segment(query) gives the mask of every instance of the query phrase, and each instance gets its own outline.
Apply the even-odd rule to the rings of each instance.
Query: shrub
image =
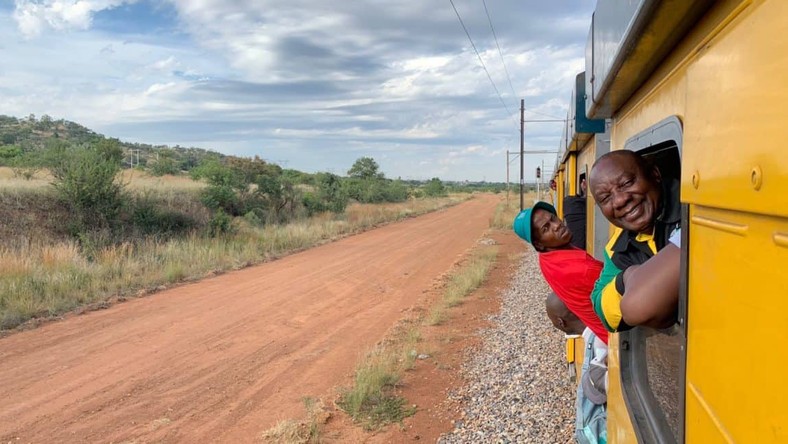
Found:
[[[330,211],[336,213],[343,213],[348,203],[348,196],[344,189],[340,178],[334,174],[328,173],[318,173],[315,179],[317,190],[316,198],[320,201],[323,207],[323,211]]]
[[[62,201],[73,211],[78,231],[108,228],[115,224],[121,208],[127,198],[124,192],[124,185],[116,180],[117,175],[120,170],[120,158],[111,144],[104,143],[94,145],[69,149],[63,145],[54,146],[48,153],[47,157],[51,171],[55,179],[53,185]]]
[[[445,187],[439,178],[432,178],[426,185],[424,189],[425,194],[432,197],[443,196],[447,195]]]
[[[387,183],[387,185],[384,189],[384,197],[385,201],[390,202],[400,202],[406,200],[408,197],[408,190],[407,186],[400,181],[392,181]]]
[[[233,231],[232,218],[231,216],[220,210],[215,213],[213,217],[209,223],[209,234],[214,237],[219,235],[231,233]]]
[[[152,175],[157,176],[162,176],[167,174],[171,175],[175,175],[179,173],[179,166],[175,160],[171,158],[167,157],[162,157],[154,163],[151,164],[150,169]]]
[[[240,216],[243,212],[243,207],[240,198],[234,189],[227,185],[212,185],[205,188],[202,193],[202,201],[205,206],[212,210],[218,210],[233,216]]]
[[[131,218],[133,226],[143,234],[164,234],[181,233],[196,228],[197,222],[191,217],[181,212],[157,208],[155,204],[150,200],[145,198],[141,198],[136,201],[132,210]]]
[[[258,226],[262,225],[263,222],[260,216],[254,211],[249,211],[243,216],[244,218],[250,225],[254,226]]]

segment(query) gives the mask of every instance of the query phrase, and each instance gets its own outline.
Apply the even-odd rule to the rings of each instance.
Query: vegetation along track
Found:
[[[484,233],[499,197],[485,195],[448,209],[397,223],[257,266],[165,291],[148,298],[139,299],[0,339],[0,400],[0,440],[24,442],[152,442],[251,442],[278,421],[303,414],[303,396],[325,397],[352,372],[358,359],[401,317],[403,311],[417,303],[436,278],[443,273]]]

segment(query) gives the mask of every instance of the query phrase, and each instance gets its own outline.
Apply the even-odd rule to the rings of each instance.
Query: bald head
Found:
[[[589,186],[595,201],[606,218],[617,227],[640,233],[651,233],[660,209],[662,189],[661,184],[662,178],[658,169],[637,153],[626,150],[617,150],[603,155],[595,162],[590,173]]]
[[[568,334],[582,334],[585,326],[575,314],[571,312],[555,293],[550,292],[545,301],[546,312],[554,327]]]

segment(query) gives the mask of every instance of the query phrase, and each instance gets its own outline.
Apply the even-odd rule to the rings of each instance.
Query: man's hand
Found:
[[[621,302],[621,309],[622,317],[629,326],[642,325],[654,328],[667,328],[675,322],[675,316],[678,304],[681,250],[673,244],[668,244],[659,253],[641,265],[628,267],[624,274],[625,293]]]

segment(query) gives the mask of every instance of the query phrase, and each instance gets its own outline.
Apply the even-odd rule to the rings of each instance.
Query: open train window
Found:
[[[686,354],[686,292],[682,291],[679,304],[679,323],[663,331],[639,326],[619,335],[621,354],[621,376],[624,393],[640,442],[670,443],[683,441],[684,373]],[[629,139],[625,145],[625,149],[637,151],[658,167],[665,183],[680,181],[681,165],[682,126],[678,118],[670,117]],[[682,269],[682,281],[685,282],[686,272],[684,259]],[[687,209],[682,207],[683,220]],[[678,186],[664,189],[675,189],[677,194]],[[670,197],[680,199],[678,195]]]

